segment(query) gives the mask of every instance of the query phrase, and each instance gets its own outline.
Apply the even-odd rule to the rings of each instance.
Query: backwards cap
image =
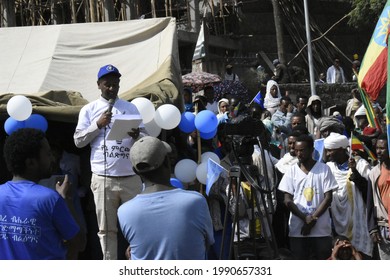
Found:
[[[162,141],[157,138],[149,136],[145,136],[135,142],[130,151],[130,159],[132,164],[134,168],[138,173],[142,173],[154,170],[160,167],[163,163],[166,157],[172,150],[168,143]]]

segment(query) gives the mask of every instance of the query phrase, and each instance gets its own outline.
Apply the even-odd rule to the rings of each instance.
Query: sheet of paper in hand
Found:
[[[128,132],[131,132],[133,128],[138,128],[142,121],[142,119],[140,115],[117,115],[113,116],[113,123],[106,137],[106,140],[113,140],[120,141],[126,138],[129,138]]]

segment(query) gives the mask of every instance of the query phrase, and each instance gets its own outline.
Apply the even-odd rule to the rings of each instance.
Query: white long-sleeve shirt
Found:
[[[115,176],[125,176],[134,175],[130,158],[130,150],[135,141],[133,138],[129,137],[119,141],[105,139],[109,132],[116,115],[122,115],[126,114],[133,115],[137,115],[141,118],[139,111],[134,104],[117,98],[112,109],[112,119],[110,124],[105,128],[99,129],[97,125],[97,121],[104,112],[108,109],[109,105],[108,101],[101,97],[99,99],[86,105],[81,109],[77,126],[74,135],[74,141],[76,146],[80,148],[84,147],[90,144],[91,148],[91,154],[90,159],[92,172],[98,175]],[[140,136],[147,135],[143,131]],[[142,122],[140,127],[144,127]]]

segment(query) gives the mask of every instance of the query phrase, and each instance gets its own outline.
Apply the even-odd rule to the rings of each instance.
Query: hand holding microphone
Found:
[[[108,103],[109,103],[108,109],[103,113],[97,122],[97,125],[99,129],[100,129],[107,126],[111,121],[112,114],[112,110],[115,102],[115,99],[109,99]]]

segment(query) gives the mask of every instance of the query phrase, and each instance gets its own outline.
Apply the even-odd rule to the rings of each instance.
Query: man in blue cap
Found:
[[[101,95],[99,99],[86,105],[81,109],[77,126],[74,135],[74,141],[76,146],[80,148],[90,145],[91,149],[91,156],[90,156],[92,176],[91,181],[91,188],[93,192],[99,229],[98,235],[103,252],[104,259],[117,259],[117,210],[120,205],[134,197],[141,192],[142,183],[138,175],[137,176],[133,170],[130,160],[130,150],[136,140],[146,134],[142,121],[139,128],[134,128],[128,132],[129,137],[123,139],[107,140],[106,137],[109,133],[112,127],[112,121],[122,115],[132,115],[137,118],[141,118],[140,114],[135,105],[124,100],[118,98],[119,85],[121,75],[118,69],[114,66],[109,64],[100,68],[97,77],[97,83],[98,87],[101,91]]]

